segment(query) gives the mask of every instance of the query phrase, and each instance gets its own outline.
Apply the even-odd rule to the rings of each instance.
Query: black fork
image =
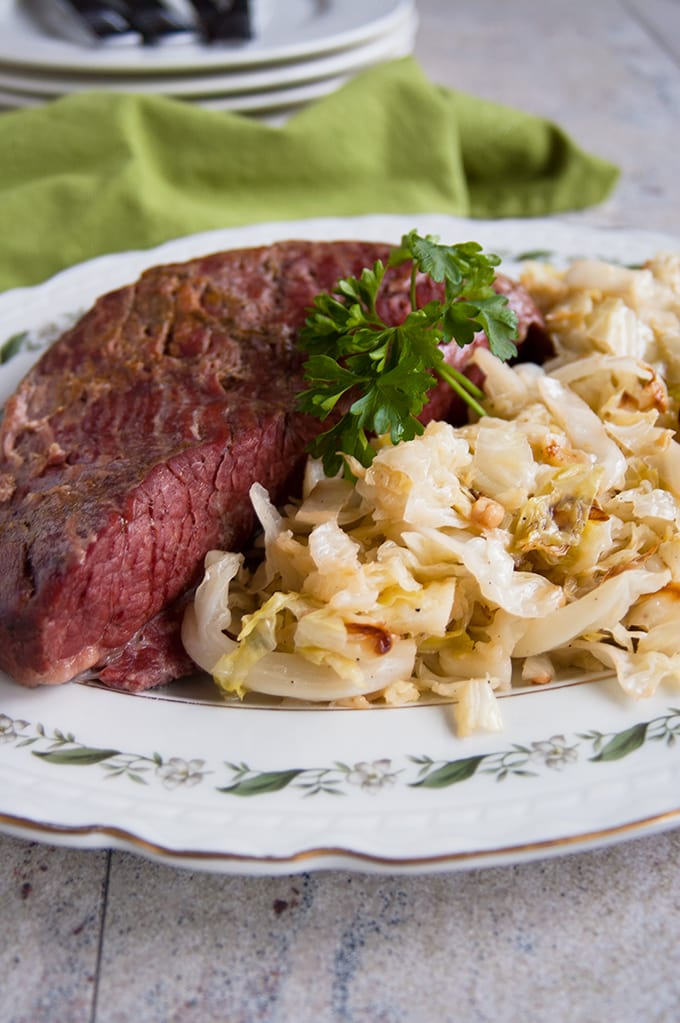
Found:
[[[148,46],[180,33],[198,32],[206,42],[249,40],[253,34],[251,13],[249,0],[187,0],[186,8],[193,8],[195,18],[183,16],[177,7],[158,0],[34,0],[24,0],[26,7],[36,19],[50,31],[78,42],[105,41],[132,33]]]

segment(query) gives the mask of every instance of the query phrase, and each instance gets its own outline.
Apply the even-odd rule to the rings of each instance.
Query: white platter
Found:
[[[414,6],[412,0],[284,0],[254,0],[254,19],[257,31],[253,39],[243,43],[206,45],[195,42],[152,47],[136,45],[96,46],[90,48],[46,35],[22,9],[21,0],[0,0],[0,66],[76,71],[96,74],[154,74],[159,72],[178,73],[216,68],[234,68],[288,61],[322,54],[363,43],[389,32]]]
[[[79,684],[28,691],[0,676],[0,828],[15,835],[69,846],[122,848],[173,865],[224,872],[258,874],[334,868],[389,872],[424,872],[514,862],[598,845],[680,824],[680,693],[661,688],[652,699],[636,702],[624,697],[612,679],[514,693],[501,700],[505,731],[461,740],[453,732],[446,706],[363,711],[290,710],[223,705],[204,684],[171,686],[137,697]],[[680,249],[680,240],[638,232],[587,229],[557,220],[482,222],[420,214],[266,224],[179,239],[153,250],[105,256],[68,270],[40,286],[0,294],[0,341],[27,330],[26,343],[45,343],[100,293],[134,279],[144,267],[222,249],[292,237],[394,239],[414,226],[452,241],[474,239],[505,257],[503,269],[513,271],[513,257],[541,249],[561,259],[587,254],[634,263],[660,249]],[[0,365],[0,400],[7,395],[37,355],[25,350]]]

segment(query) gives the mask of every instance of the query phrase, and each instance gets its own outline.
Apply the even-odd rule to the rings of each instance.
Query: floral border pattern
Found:
[[[372,794],[398,783],[411,788],[443,789],[485,774],[500,783],[508,777],[532,778],[546,771],[563,771],[584,760],[598,764],[619,760],[634,753],[650,742],[661,742],[671,749],[680,737],[680,707],[669,707],[665,713],[617,732],[603,733],[596,730],[574,733],[570,740],[561,734],[526,745],[515,743],[497,751],[449,760],[436,760],[426,755],[407,755],[401,765],[389,758],[347,764],[337,761],[328,766],[261,771],[244,762],[223,761],[218,770],[209,766],[204,759],[164,758],[159,753],[143,754],[111,748],[89,746],[79,741],[74,734],[56,728],[50,731],[43,726],[0,713],[0,742],[23,748],[45,763],[58,766],[83,767],[100,766],[105,779],[125,779],[138,785],[161,784],[165,789],[191,788],[226,772],[226,781],[215,785],[216,791],[233,796],[252,797],[294,788],[304,797],[319,795],[345,795],[353,788]]]

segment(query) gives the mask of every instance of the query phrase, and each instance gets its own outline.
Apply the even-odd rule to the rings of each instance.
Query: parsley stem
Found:
[[[440,377],[446,381],[449,385],[480,417],[486,416],[486,412],[480,404],[478,400],[484,397],[484,392],[479,388],[467,377],[463,374],[445,364],[436,367],[436,371]]]
[[[417,266],[415,258],[412,263],[410,282],[410,301],[412,312],[417,308],[417,294],[416,290],[417,270]]]

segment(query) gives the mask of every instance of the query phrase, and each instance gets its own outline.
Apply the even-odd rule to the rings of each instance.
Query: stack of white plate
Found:
[[[114,44],[82,45],[50,34],[30,17],[20,0],[0,1],[0,108],[7,109],[39,105],[64,94],[93,89],[154,93],[177,97],[211,108],[267,115],[292,111],[311,100],[334,91],[359,70],[412,53],[417,25],[416,0],[255,0],[254,37],[247,41],[204,44],[196,36],[157,45]]]

